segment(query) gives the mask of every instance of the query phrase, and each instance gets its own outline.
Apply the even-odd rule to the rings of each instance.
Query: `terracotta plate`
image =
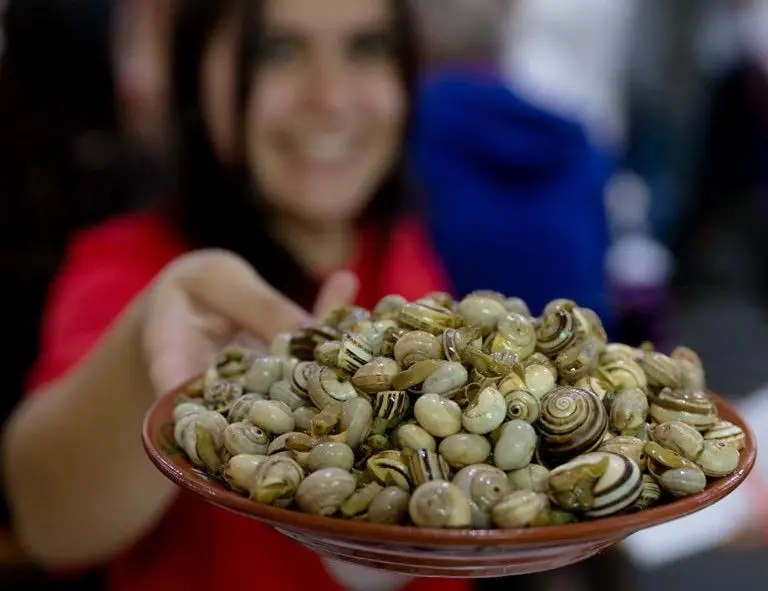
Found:
[[[694,513],[723,499],[742,483],[752,469],[756,456],[754,435],[728,403],[713,394],[721,417],[740,426],[746,434],[746,443],[738,470],[732,476],[711,482],[705,492],[642,512],[568,525],[514,530],[438,530],[376,524],[316,516],[256,503],[231,491],[192,466],[174,443],[172,413],[177,392],[172,392],[157,401],[147,415],[143,427],[143,443],[150,458],[162,473],[179,486],[199,495],[209,502],[247,517],[265,522],[285,535],[323,555],[363,566],[422,576],[443,576],[473,578],[502,576],[552,570],[584,560],[613,545],[635,532]]]

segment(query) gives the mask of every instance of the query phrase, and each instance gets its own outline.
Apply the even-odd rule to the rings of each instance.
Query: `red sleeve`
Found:
[[[117,219],[80,234],[70,245],[66,259],[50,290],[48,302],[43,317],[40,353],[27,383],[28,393],[61,376],[88,354],[114,320],[172,259],[183,252],[172,236],[154,217],[146,214]]]

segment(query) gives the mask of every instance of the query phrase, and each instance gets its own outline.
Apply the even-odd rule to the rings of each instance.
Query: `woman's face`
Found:
[[[392,3],[386,0],[265,0],[264,5],[264,37],[246,111],[246,156],[252,176],[267,200],[282,214],[314,226],[347,224],[364,209],[400,152],[406,108],[406,98],[393,52]]]

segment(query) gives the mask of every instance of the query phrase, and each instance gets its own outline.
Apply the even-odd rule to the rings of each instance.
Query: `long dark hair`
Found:
[[[264,2],[252,0],[185,0],[177,9],[172,37],[172,110],[174,119],[177,182],[170,212],[182,236],[195,248],[213,247],[231,250],[246,258],[268,282],[298,303],[309,308],[317,292],[316,280],[307,274],[291,254],[270,234],[263,202],[246,172],[242,150],[243,137],[236,138],[236,153],[234,165],[226,166],[217,158],[203,114],[201,95],[201,65],[205,51],[216,28],[235,10],[241,11],[237,48],[237,64],[235,128],[237,133],[244,133],[244,110],[255,63],[251,45],[260,32]],[[395,6],[393,29],[397,35],[395,52],[401,80],[411,106],[416,92],[419,54],[415,28],[408,0],[390,0]],[[408,187],[405,161],[403,156],[380,186],[365,213],[366,218],[375,220],[385,242],[394,219],[404,206]]]

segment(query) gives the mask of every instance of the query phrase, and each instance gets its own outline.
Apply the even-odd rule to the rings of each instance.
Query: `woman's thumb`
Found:
[[[322,285],[314,306],[313,315],[317,318],[322,318],[333,310],[353,303],[359,290],[359,281],[354,273],[347,271],[339,271],[330,276]]]

